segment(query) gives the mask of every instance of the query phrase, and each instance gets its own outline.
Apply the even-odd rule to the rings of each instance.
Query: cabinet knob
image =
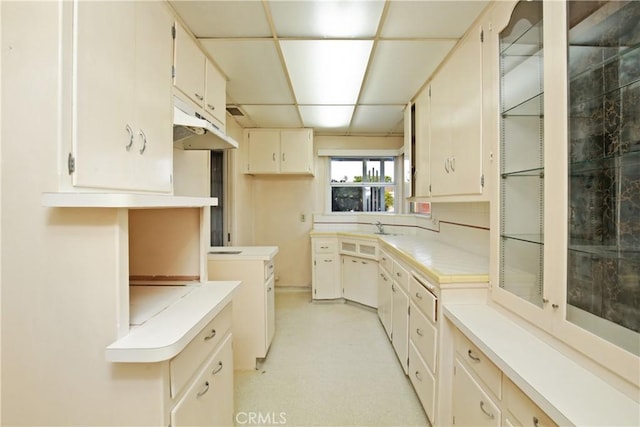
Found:
[[[420,371],[415,371],[415,373],[414,374],[416,378],[420,381],[422,381],[422,377],[419,372]]]
[[[423,336],[423,331],[419,328],[417,328],[416,331],[417,335],[422,336]]]
[[[420,300],[423,299],[422,295],[418,292],[417,291],[415,295],[416,297],[416,298]]]

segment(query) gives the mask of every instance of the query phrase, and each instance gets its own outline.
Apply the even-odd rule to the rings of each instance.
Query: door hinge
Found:
[[[314,295],[318,294],[317,293],[317,289],[314,289]]]
[[[429,186],[429,193],[431,193],[431,183]]]
[[[410,315],[410,308],[412,307],[408,306],[408,315]]]
[[[227,233],[227,241],[230,242],[231,242],[231,240],[230,233]]]
[[[431,86],[429,86],[428,93],[429,97],[431,97]]]
[[[455,376],[457,372],[456,367],[455,365],[453,368],[453,372],[454,376]]]
[[[176,70],[174,65],[173,64],[171,70],[172,78],[175,78],[176,74]]]
[[[452,424],[455,424],[455,416],[453,416],[452,419]]]
[[[176,29],[175,25],[172,25],[171,29],[172,39],[176,40]]]
[[[316,266],[317,265],[315,259],[314,262],[314,266]]]
[[[480,38],[481,43],[485,42],[484,41],[484,31],[482,30],[481,29]]]
[[[75,159],[72,154],[73,153],[69,153],[68,158],[68,174],[70,175],[74,173],[75,171],[76,164],[75,163]]]
[[[485,179],[484,180],[484,175],[485,174],[481,175],[481,181],[480,179],[481,183],[481,187],[484,187],[484,183]]]

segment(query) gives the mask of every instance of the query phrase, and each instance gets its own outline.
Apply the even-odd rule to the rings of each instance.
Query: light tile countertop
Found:
[[[391,251],[421,273],[438,284],[459,283],[485,283],[489,281],[489,258],[477,255],[459,248],[438,241],[416,236],[371,233],[352,231],[311,231],[311,237],[338,237],[349,238],[374,239],[379,242],[384,250]]]

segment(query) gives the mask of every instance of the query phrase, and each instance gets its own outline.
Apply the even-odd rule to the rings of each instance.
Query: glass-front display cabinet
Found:
[[[568,83],[568,235],[566,313],[567,320],[637,355],[640,347],[640,229],[640,1],[571,1],[567,3]]]
[[[500,113],[500,198],[499,287],[508,291],[539,307],[543,306],[544,234],[544,118],[543,110],[544,84],[543,28],[542,1],[521,1],[514,7],[509,24],[499,33]]]

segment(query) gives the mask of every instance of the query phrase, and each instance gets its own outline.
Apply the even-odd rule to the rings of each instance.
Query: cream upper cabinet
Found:
[[[172,192],[172,115],[171,92],[171,19],[163,4],[142,2],[76,2],[72,58],[74,77],[72,88],[72,145],[67,165],[74,187],[165,192]]]
[[[472,195],[482,194],[483,188],[482,112],[482,41],[483,37],[482,28],[478,26],[469,33],[433,80],[430,87],[431,93],[430,120],[431,133],[430,138],[431,196]]]
[[[252,174],[313,174],[313,130],[306,129],[254,129],[245,131],[245,140],[247,144],[247,160],[245,166],[245,173]]]
[[[206,85],[204,104],[204,112],[215,125],[223,129],[226,127],[226,81],[222,75],[208,58],[205,67],[205,87]]]
[[[193,39],[180,24],[175,23],[175,38],[174,65],[175,69],[174,84],[183,94],[200,107],[204,107],[205,91],[205,67],[206,59],[205,55]]]

